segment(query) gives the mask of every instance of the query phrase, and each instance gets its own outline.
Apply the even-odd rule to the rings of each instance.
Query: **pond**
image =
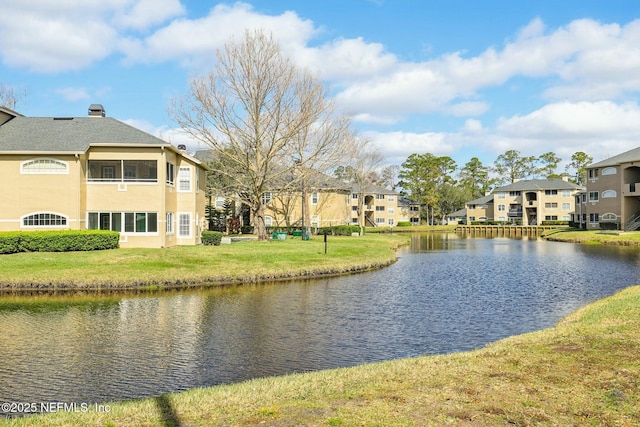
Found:
[[[156,294],[108,296],[22,297],[0,295],[0,402],[101,402],[155,396],[168,392],[232,382],[253,378],[360,364],[419,355],[439,354],[473,349],[505,337],[553,326],[559,319],[583,305],[640,282],[640,251],[635,248],[588,246],[524,239],[474,238],[444,233],[413,236],[411,245],[400,250],[398,263],[382,270],[338,278]]]

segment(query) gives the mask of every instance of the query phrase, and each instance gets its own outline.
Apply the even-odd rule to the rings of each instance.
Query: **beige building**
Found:
[[[593,164],[587,167],[587,175],[586,190],[576,196],[577,209],[573,221],[584,229],[615,229],[631,231],[640,229],[640,147]]]
[[[89,117],[26,117],[0,106],[0,178],[2,182],[0,212],[0,230],[101,229],[119,231],[121,247],[165,247],[200,243],[201,223],[204,217],[206,168],[197,160],[169,143],[112,118],[107,118],[101,105],[93,104],[89,110]]]
[[[542,225],[544,221],[571,221],[575,210],[575,195],[583,188],[563,179],[536,179],[520,181],[495,189],[490,195],[466,203],[467,223],[483,221],[506,223],[514,223],[520,225]]]
[[[316,182],[305,188],[304,195],[306,199],[305,210],[305,225],[314,229],[322,227],[341,225],[358,224],[358,200],[359,194],[357,186],[352,189],[342,185],[332,178],[323,177],[322,182]],[[399,222],[408,222],[414,225],[419,225],[420,219],[419,205],[401,196],[396,192],[380,187],[369,187],[365,193],[362,214],[365,227],[392,227],[397,226]],[[265,193],[262,200],[267,206],[265,221],[267,227],[300,227],[302,223],[302,191],[288,194]]]

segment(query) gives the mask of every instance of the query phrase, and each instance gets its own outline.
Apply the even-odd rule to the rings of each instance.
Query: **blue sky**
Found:
[[[245,28],[260,28],[273,32],[285,52],[300,66],[307,67],[330,86],[339,108],[353,118],[354,127],[380,148],[388,164],[400,164],[411,152],[452,156],[460,167],[475,155],[488,165],[508,149],[515,149],[527,156],[553,151],[567,161],[575,151],[584,151],[598,161],[640,145],[640,3],[636,0],[518,0],[339,0],[308,1],[268,0],[233,2],[186,0],[114,0],[107,2],[28,0],[17,2],[0,0],[0,40],[0,85],[9,86],[24,95],[16,109],[26,116],[85,116],[90,103],[102,103],[108,114],[176,144],[187,143],[191,149],[205,148],[185,139],[166,113],[171,99],[186,94],[190,76],[212,70],[216,51],[233,35],[241,35]]]

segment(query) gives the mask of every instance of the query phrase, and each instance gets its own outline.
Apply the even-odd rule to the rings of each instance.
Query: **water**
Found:
[[[336,367],[427,354],[440,354],[477,348],[501,338],[553,326],[563,316],[588,303],[640,282],[640,250],[631,248],[586,246],[531,240],[466,238],[452,234],[415,235],[409,248],[401,249],[399,262],[383,270],[341,278],[139,296],[40,298],[0,297],[0,402],[101,402],[152,396],[195,387],[235,382],[251,378]]]

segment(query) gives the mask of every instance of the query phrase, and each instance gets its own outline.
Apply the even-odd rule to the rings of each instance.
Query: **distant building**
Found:
[[[543,221],[570,221],[575,210],[575,195],[583,188],[564,179],[535,179],[520,181],[495,189],[491,194],[466,203],[467,223],[487,221],[491,222],[512,223],[520,225],[542,225]]]

